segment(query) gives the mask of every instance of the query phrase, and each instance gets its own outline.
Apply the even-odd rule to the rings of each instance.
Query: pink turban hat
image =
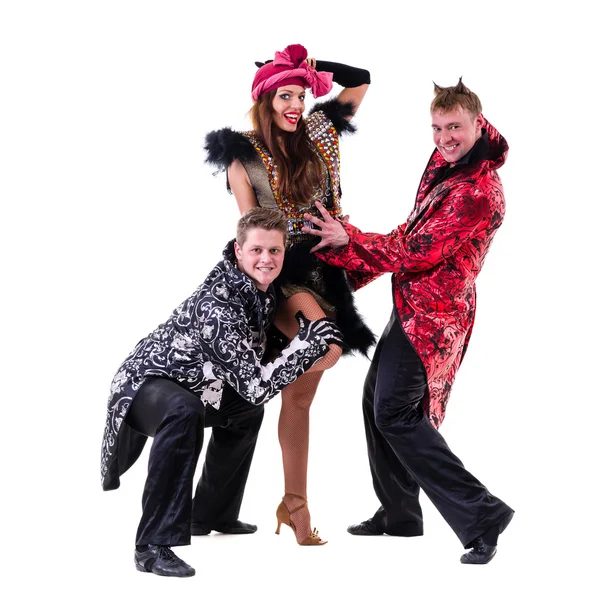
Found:
[[[333,74],[328,72],[319,72],[305,62],[308,54],[306,48],[299,44],[288,45],[282,52],[276,52],[274,60],[260,67],[255,76],[252,86],[252,98],[255,102],[258,97],[265,93],[286,85],[297,85],[311,89],[312,93],[315,98],[325,95],[332,89],[332,82]]]

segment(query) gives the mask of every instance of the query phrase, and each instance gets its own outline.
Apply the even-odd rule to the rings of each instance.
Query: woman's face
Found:
[[[297,85],[287,85],[277,89],[273,101],[273,122],[282,130],[288,132],[294,132],[297,128],[298,123],[305,109],[305,88]]]

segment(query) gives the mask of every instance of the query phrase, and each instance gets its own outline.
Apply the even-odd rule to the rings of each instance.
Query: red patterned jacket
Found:
[[[437,149],[432,154],[420,183],[414,208],[407,221],[387,235],[366,233],[349,224],[344,225],[351,239],[345,247],[318,254],[327,263],[345,268],[356,288],[362,287],[383,273],[391,272],[395,306],[404,330],[421,359],[427,372],[429,393],[425,408],[434,427],[438,428],[443,421],[452,384],[467,347],[474,322],[476,298],[475,279],[480,271],[494,235],[503,220],[505,207],[502,185],[496,171],[505,161],[508,149],[507,141],[487,122],[484,135],[475,145],[470,153],[452,169],[447,170],[448,164]]]

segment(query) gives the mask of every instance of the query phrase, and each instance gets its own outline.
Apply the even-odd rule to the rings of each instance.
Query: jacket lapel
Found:
[[[440,153],[436,150],[432,155],[424,173],[421,179],[414,207],[407,221],[406,233],[408,233],[415,227],[416,223],[420,220],[439,194],[437,192],[442,186],[434,184],[439,180],[441,172],[447,168],[447,164],[442,158]]]

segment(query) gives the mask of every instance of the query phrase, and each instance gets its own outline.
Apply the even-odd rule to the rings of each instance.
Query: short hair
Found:
[[[263,229],[269,231],[273,230],[282,232],[284,247],[287,241],[287,221],[284,215],[279,210],[260,207],[253,207],[244,212],[237,224],[236,240],[239,245],[243,246],[250,230],[257,228]]]
[[[482,106],[479,97],[462,83],[462,77],[460,77],[457,85],[448,87],[441,87],[434,83],[434,91],[435,95],[430,107],[431,113],[438,111],[444,113],[448,112],[459,106],[468,111],[475,117],[482,112]]]

